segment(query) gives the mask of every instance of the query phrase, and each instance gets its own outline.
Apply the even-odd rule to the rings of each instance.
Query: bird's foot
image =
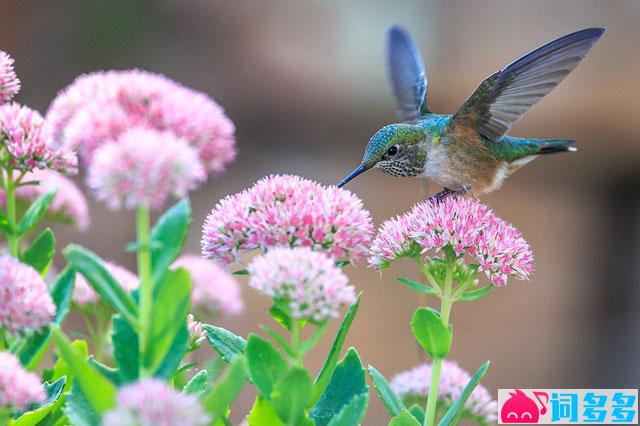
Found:
[[[464,186],[456,190],[450,189],[445,187],[444,189],[428,199],[428,201],[432,201],[436,203],[440,203],[446,198],[452,196],[460,196],[466,194],[469,190],[468,186]]]

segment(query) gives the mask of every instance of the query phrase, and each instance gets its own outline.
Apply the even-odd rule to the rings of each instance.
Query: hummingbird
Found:
[[[427,83],[423,61],[419,51],[406,30],[396,25],[388,31],[387,46],[387,72],[397,107],[397,116],[401,122],[384,126],[373,135],[367,144],[361,164],[339,183],[339,188],[368,169],[377,168],[392,175],[402,177],[421,177],[440,183],[445,188],[435,196],[436,200],[452,195],[470,193],[477,196],[498,189],[509,175],[542,154],[575,151],[574,141],[566,139],[533,139],[513,137],[506,134],[514,123],[562,81],[578,64],[603,34],[604,28],[590,28],[568,34],[543,45],[486,78],[454,115],[435,114],[426,106]]]

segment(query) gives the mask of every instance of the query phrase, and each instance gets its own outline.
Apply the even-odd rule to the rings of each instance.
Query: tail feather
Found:
[[[578,151],[576,147],[572,146],[575,142],[574,140],[554,139],[546,139],[544,140],[535,140],[534,142],[538,145],[539,149],[539,154],[547,154],[561,152],[573,152]]]

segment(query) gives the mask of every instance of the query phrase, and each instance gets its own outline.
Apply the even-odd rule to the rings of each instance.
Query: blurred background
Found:
[[[482,199],[522,232],[533,248],[538,269],[530,282],[512,281],[480,302],[453,306],[455,337],[451,357],[471,372],[488,358],[493,363],[484,383],[495,397],[499,388],[631,388],[640,384],[640,193],[640,1],[414,1],[392,2],[350,1],[211,1],[67,0],[44,2],[5,1],[0,3],[0,48],[13,55],[23,88],[17,100],[45,112],[57,92],[81,73],[99,69],[142,68],[164,74],[212,96],[236,123],[239,155],[225,174],[211,180],[192,196],[195,217],[187,249],[199,252],[200,225],[219,198],[243,189],[265,174],[288,172],[334,185],[360,161],[364,144],[378,128],[395,120],[394,106],[385,78],[384,49],[386,29],[397,22],[410,30],[420,47],[427,66],[429,106],[437,112],[453,113],[483,78],[548,40],[582,28],[601,25],[608,30],[577,70],[510,131],[515,136],[572,138],[578,140],[578,154],[547,156],[518,171],[499,191]],[[357,347],[364,363],[373,364],[388,377],[421,362],[408,322],[419,301],[415,293],[394,281],[397,275],[419,278],[411,265],[399,262],[381,276],[363,263],[346,270],[364,298],[347,343]],[[83,234],[56,228],[61,243],[78,242],[134,270],[135,259],[122,249],[133,237],[133,218],[93,203],[93,227]],[[407,210],[423,197],[420,181],[395,178],[373,170],[348,186],[364,200],[376,223]],[[257,331],[257,323],[268,323],[268,301],[248,288],[242,289],[248,307],[240,317],[216,319],[218,323],[242,335]],[[389,416],[373,392],[365,425],[386,425]],[[317,372],[338,322],[308,358],[308,365]],[[246,391],[236,406],[235,417],[248,411],[254,395]],[[441,189],[431,184],[430,193]]]

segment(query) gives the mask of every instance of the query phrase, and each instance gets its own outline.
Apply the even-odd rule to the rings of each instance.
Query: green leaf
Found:
[[[22,262],[31,266],[39,272],[44,277],[47,273],[55,252],[56,239],[51,229],[47,228],[35,239],[33,241],[26,250],[22,252],[20,259]]]
[[[90,400],[91,395],[87,395],[81,387],[78,380],[74,380],[70,392],[65,395],[66,403],[63,410],[69,421],[69,423],[75,426],[93,426],[101,424],[100,420],[101,416],[95,409]]]
[[[400,413],[392,418],[388,426],[421,426],[421,424],[410,412],[405,409],[403,409]]]
[[[488,294],[493,287],[490,283],[489,285],[476,289],[468,291],[462,294],[459,298],[459,300],[464,301],[473,301],[478,300],[482,298]]]
[[[295,357],[295,355],[290,347],[288,343],[283,337],[270,327],[267,326],[260,323],[259,328],[261,329],[272,338],[275,342],[279,344],[289,357]]]
[[[61,395],[66,382],[66,377],[62,377],[52,383],[44,383],[44,389],[47,395],[46,400],[42,403],[35,407],[30,407],[30,411],[26,412],[15,420],[10,422],[9,425],[22,426],[35,426],[43,419],[50,414],[56,402]]]
[[[379,397],[382,401],[392,417],[397,416],[405,407],[400,398],[391,387],[383,375],[376,369],[370,365],[368,367],[369,374],[374,384],[374,387]]]
[[[409,287],[422,293],[433,296],[438,296],[438,292],[432,288],[423,284],[407,278],[401,277],[397,277],[397,279],[400,283],[404,284]]]
[[[76,379],[81,390],[86,398],[87,402],[95,412],[101,415],[115,405],[115,401],[116,387],[106,378],[100,374],[86,362],[85,357],[76,349],[71,344],[57,327],[53,329],[53,335],[61,357],[65,360]]]
[[[286,373],[275,385],[269,398],[270,404],[285,424],[296,424],[307,406],[311,395],[312,385],[312,378],[304,368],[296,367]]]
[[[292,319],[290,315],[286,311],[283,307],[282,307],[275,304],[270,307],[269,312],[270,316],[283,327],[287,330],[291,332],[292,324]]]
[[[450,328],[444,324],[438,312],[430,308],[420,307],[414,313],[411,324],[412,331],[417,341],[430,356],[434,359],[442,359],[446,357],[449,352],[451,346],[452,334]]]
[[[17,226],[18,235],[23,235],[29,231],[39,223],[47,212],[56,193],[54,189],[37,198],[28,208]]]
[[[247,418],[250,426],[262,426],[266,425],[273,426],[284,426],[284,423],[280,419],[275,411],[271,406],[268,401],[258,395]]]
[[[409,408],[409,412],[418,420],[419,424],[423,424],[424,422],[425,410],[422,406],[415,404]]]
[[[334,416],[328,424],[328,426],[346,426],[359,425],[361,422],[366,412],[368,404],[368,394],[364,393],[355,397],[346,405],[342,409],[336,416]]]
[[[242,276],[249,275],[249,271],[246,269],[241,269],[236,271],[235,271],[231,274],[234,275]]]
[[[223,328],[207,324],[203,324],[203,328],[207,334],[207,339],[212,347],[215,349],[226,362],[231,363],[237,358],[245,354],[247,343],[245,339]]]
[[[216,382],[212,388],[202,399],[205,410],[217,418],[225,416],[229,407],[235,400],[244,386],[246,373],[245,370],[245,363],[243,358],[238,358],[229,368],[227,374]]]
[[[94,357],[90,357],[86,360],[92,367],[102,375],[110,380],[114,384],[117,386],[121,385],[122,383],[118,370],[110,367],[98,361]]]
[[[2,211],[0,211],[0,231],[1,231],[6,235],[12,235],[16,232],[15,231],[7,217],[6,217]]]
[[[119,313],[135,328],[137,324],[138,309],[133,299],[114,278],[105,267],[103,261],[94,253],[80,246],[71,244],[64,251],[65,257],[72,267],[82,274],[90,285],[100,296],[102,300],[113,308]]]
[[[446,426],[454,424],[457,424],[464,410],[464,405],[475,388],[484,377],[490,365],[490,361],[486,361],[476,372],[462,391],[461,395],[445,414],[438,425],[441,426]]]
[[[75,271],[70,268],[66,268],[57,278],[51,291],[51,295],[56,308],[56,313],[53,319],[52,324],[60,326],[68,313],[73,291],[73,287],[75,278]],[[29,370],[34,370],[39,361],[46,351],[51,338],[51,323],[43,329],[33,333],[26,338],[17,355],[22,365]]]
[[[158,220],[156,224],[151,231],[151,242],[152,246],[151,255],[151,259],[153,275],[153,281],[157,282],[168,269],[175,260],[181,251],[188,232],[191,221],[191,209],[189,201],[187,198],[181,200],[164,213]]]
[[[247,366],[249,377],[256,387],[260,394],[264,398],[269,399],[275,383],[287,372],[287,364],[280,354],[269,341],[263,339],[257,335],[251,334],[247,342],[246,350]]]
[[[346,336],[357,313],[362,294],[363,293],[359,293],[356,301],[349,309],[345,315],[331,347],[330,351],[325,361],[321,370],[315,380],[312,396],[312,402],[316,402],[324,391],[336,367]]]
[[[198,395],[203,394],[207,390],[208,386],[209,378],[207,370],[201,370],[192,377],[189,381],[183,388],[182,393],[189,394],[194,394]]]
[[[112,334],[113,354],[114,359],[118,367],[118,373],[122,383],[127,383],[135,381],[138,377],[139,371],[139,345],[138,336],[129,323],[120,315],[115,315],[112,320],[113,326]]]
[[[158,377],[167,380],[171,379],[175,375],[179,368],[182,360],[187,350],[189,339],[189,333],[186,322],[179,329],[169,349],[161,363],[154,373],[154,377]]]
[[[337,364],[329,383],[318,402],[313,408],[309,416],[315,421],[317,426],[324,426],[328,424],[330,420],[340,412],[344,406],[350,403],[353,398],[362,394],[366,394],[368,389],[365,379],[365,372],[359,357],[355,349],[350,348],[344,358]]]
[[[143,363],[147,370],[155,372],[171,349],[173,343],[180,330],[186,327],[186,318],[190,310],[191,298],[191,279],[189,273],[182,267],[167,273],[160,282],[156,285],[152,310],[152,323],[146,353],[143,354]]]

